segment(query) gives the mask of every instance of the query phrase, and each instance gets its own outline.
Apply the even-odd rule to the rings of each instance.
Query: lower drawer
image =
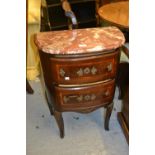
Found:
[[[74,111],[80,109],[95,107],[98,107],[112,102],[114,94],[115,82],[115,80],[109,80],[111,81],[101,83],[78,87],[63,87],[55,86],[55,91],[54,95],[55,105],[56,110],[61,111]]]

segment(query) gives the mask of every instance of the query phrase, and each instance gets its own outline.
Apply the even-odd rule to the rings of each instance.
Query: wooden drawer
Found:
[[[116,75],[117,66],[119,58],[119,52],[115,52],[113,53],[104,55],[92,56],[81,58],[53,58],[55,57],[50,58],[50,71],[52,75],[52,79],[54,83],[59,84],[79,84],[88,83],[106,80],[107,79],[114,78]]]
[[[107,82],[100,82],[97,84],[90,85],[79,87],[63,87],[55,86],[55,93],[56,109],[59,111],[69,111],[67,110],[73,111],[77,109],[89,108],[92,107],[104,105],[108,103],[111,103],[113,98],[114,92],[115,80],[111,80]]]

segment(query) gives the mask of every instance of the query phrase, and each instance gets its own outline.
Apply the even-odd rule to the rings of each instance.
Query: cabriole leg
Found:
[[[111,104],[107,106],[106,110],[105,123],[104,125],[105,129],[105,130],[109,130],[109,122],[112,111],[114,102],[113,104],[113,101]]]
[[[62,113],[57,111],[54,111],[54,116],[56,120],[58,127],[59,127],[60,135],[61,138],[64,138],[64,124],[63,120]]]

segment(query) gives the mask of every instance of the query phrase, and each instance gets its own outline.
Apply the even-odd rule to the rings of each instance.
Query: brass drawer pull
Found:
[[[63,77],[65,76],[65,71],[61,68],[59,72],[60,76]]]
[[[81,95],[77,97],[78,102],[84,101],[83,100],[83,96]]]
[[[107,67],[107,69],[109,72],[112,71],[112,63],[110,63]]]
[[[93,76],[94,75],[97,73],[97,69],[93,66],[92,68],[87,67],[83,69],[81,67],[77,72],[78,77],[79,76],[83,76],[84,74],[87,75],[85,74],[90,74],[90,72]]]
[[[91,96],[89,95],[85,95],[87,96],[84,96],[85,101],[89,101],[91,98]]]
[[[96,95],[94,94],[91,95],[91,100],[95,100],[96,99]]]
[[[110,93],[108,89],[105,93],[105,96],[109,96]]]
[[[85,95],[75,95],[65,96],[64,95],[63,100],[65,103],[69,102],[69,100],[73,98],[77,100],[78,102],[87,101],[92,101],[96,99],[96,95],[94,94],[89,94]]]
[[[91,70],[91,72],[94,76],[96,74],[97,70],[94,66],[93,66]]]
[[[86,67],[84,70],[84,74],[89,74],[90,72],[90,68]]]
[[[78,76],[83,76],[83,71],[81,67],[77,72]]]
[[[83,96],[81,94],[80,96],[76,95],[72,95],[68,96],[64,96],[64,98],[63,99],[66,104],[71,98],[75,98],[78,102],[81,102],[83,100]]]

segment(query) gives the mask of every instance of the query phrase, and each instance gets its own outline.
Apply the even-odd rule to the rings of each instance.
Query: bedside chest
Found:
[[[120,47],[124,44],[125,40],[123,35],[120,30],[115,27],[108,27],[106,28],[99,28],[79,29],[73,30],[55,31],[38,33],[35,37],[35,42],[39,50],[40,57],[43,71],[46,88],[46,95],[48,102],[49,108],[51,113],[55,118],[57,122],[60,132],[60,138],[64,137],[64,125],[62,116],[62,112],[73,111],[75,112],[86,113],[96,110],[97,108],[104,107],[106,108],[105,125],[105,129],[109,131],[109,121],[111,114],[113,106],[113,100],[115,89],[115,82],[118,70],[118,66],[120,55]]]

